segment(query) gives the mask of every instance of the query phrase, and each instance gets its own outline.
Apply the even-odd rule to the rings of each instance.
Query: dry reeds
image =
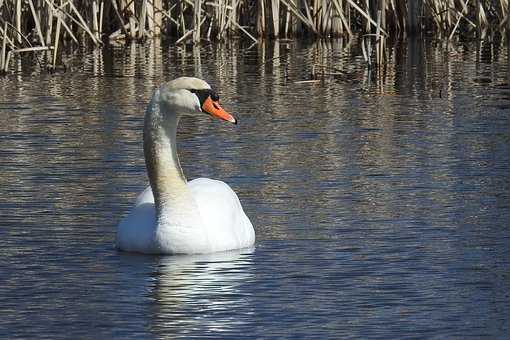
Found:
[[[68,46],[74,44],[91,44],[99,46],[106,42],[120,44],[132,40],[141,40],[161,36],[174,38],[175,43],[189,43],[198,44],[202,41],[224,40],[234,36],[240,36],[255,42],[264,37],[287,38],[305,35],[322,38],[340,36],[350,37],[357,33],[363,36],[365,56],[369,64],[380,64],[384,62],[384,45],[387,37],[427,33],[435,33],[449,39],[459,36],[471,35],[482,38],[488,33],[510,32],[510,11],[509,0],[0,0],[0,70],[7,71],[12,54],[42,53],[51,68],[57,67],[59,53]]]

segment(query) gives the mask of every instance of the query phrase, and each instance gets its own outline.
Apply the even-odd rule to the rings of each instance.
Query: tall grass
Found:
[[[384,62],[384,40],[390,36],[400,37],[412,34],[435,34],[445,39],[469,36],[482,38],[488,34],[510,33],[509,0],[0,0],[0,70],[7,71],[12,55],[24,53],[43,53],[50,67],[57,67],[59,53],[65,45],[92,44],[98,46],[107,43],[117,44],[132,40],[142,40],[161,36],[172,39],[175,43],[190,43],[197,44],[204,40],[211,41],[242,37],[256,42],[264,38],[291,38],[299,36],[308,36],[322,38],[360,34],[364,40],[364,48],[368,63],[373,53],[377,64]]]

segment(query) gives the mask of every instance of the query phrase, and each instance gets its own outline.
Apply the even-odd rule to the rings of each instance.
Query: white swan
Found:
[[[159,87],[154,93],[146,111],[143,135],[145,160],[149,178],[150,186],[138,196],[134,209],[117,226],[116,247],[124,251],[155,254],[200,254],[249,247],[254,244],[255,234],[252,224],[244,212],[237,196],[231,188],[223,182],[204,178],[200,178],[187,182],[180,166],[176,148],[176,135],[178,122],[181,116],[195,116],[205,113],[232,123],[237,123],[236,119],[219,106],[219,97],[206,82],[200,79],[188,77],[181,77]]]

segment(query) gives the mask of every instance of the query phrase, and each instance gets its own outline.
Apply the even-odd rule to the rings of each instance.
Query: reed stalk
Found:
[[[154,19],[153,36],[157,36],[156,37],[160,36],[161,32],[162,24],[162,10],[163,12],[162,0],[153,0],[154,2]]]
[[[194,7],[195,9],[193,19],[193,41],[194,43],[198,43],[200,42],[201,32],[200,28],[201,26],[201,0],[194,0]]]
[[[45,46],[45,43],[41,28],[41,26],[39,16],[35,9],[34,5],[32,0],[28,0],[33,19],[34,19],[34,23],[39,39],[40,42],[42,46]]]
[[[98,36],[98,40],[101,40],[101,38],[103,30],[103,22],[104,6],[104,2],[102,1],[100,1],[99,16],[99,22],[98,26],[99,26]]]
[[[21,31],[21,12],[22,6],[21,8],[22,2],[22,0],[17,0],[16,3],[16,29],[17,33],[16,35],[18,43],[22,43]]]
[[[463,19],[465,12],[468,8],[467,6],[470,0],[466,0],[463,7],[461,14],[462,15],[459,15],[455,25],[449,36],[448,40],[451,40],[453,37],[456,31],[462,17]]]
[[[92,0],[92,23],[93,27],[92,31],[96,38],[99,39],[99,24],[97,16],[99,11],[97,3],[98,2],[94,0],[93,2]]]
[[[506,22],[507,26],[506,27],[507,33],[507,37],[510,42],[510,0],[507,0]]]
[[[51,45],[52,41],[51,40],[51,36],[53,25],[53,20],[55,9],[54,11],[53,5],[45,0],[49,5],[47,9],[47,13],[46,32],[46,38],[45,36],[46,44],[47,46]]]
[[[6,38],[6,42],[10,49],[14,49],[16,48],[16,44],[15,43],[12,39],[11,40],[7,34],[5,37]],[[0,25],[0,35],[4,36],[4,31]],[[8,25],[8,24],[8,22],[4,22],[4,23]],[[8,26],[7,25],[7,30],[8,28]]]
[[[55,68],[56,66],[56,62],[57,58],[58,50],[60,39],[61,19],[61,14],[59,13],[56,14],[57,20],[57,24],[55,32],[54,47],[53,53],[53,57],[52,68]],[[62,0],[61,3],[62,5]]]
[[[137,37],[139,39],[143,39],[145,36],[145,31],[147,12],[147,0],[143,0],[141,7],[139,21],[139,27]]]
[[[6,70],[7,69],[5,66],[6,51],[7,41],[7,31],[8,33],[7,26],[7,22],[5,22],[4,25],[3,31],[2,48],[0,58],[0,71]]]
[[[257,3],[256,25],[256,32],[259,36],[263,36],[266,34],[265,19],[265,0],[258,0]]]
[[[280,0],[270,0],[271,2],[271,7],[272,27],[272,36],[275,37],[279,37],[280,17],[279,19],[280,9]]]
[[[147,28],[147,33],[146,33],[148,37],[153,35],[154,30],[154,25],[155,27],[154,20],[154,1],[152,0],[144,0],[145,10],[146,14]]]

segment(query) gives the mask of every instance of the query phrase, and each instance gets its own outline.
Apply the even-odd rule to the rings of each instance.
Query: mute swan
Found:
[[[254,244],[255,234],[252,224],[244,212],[235,192],[224,182],[205,178],[200,178],[187,182],[180,165],[176,147],[176,138],[177,126],[181,116],[197,116],[204,113],[235,124],[237,120],[220,107],[218,96],[205,81],[197,78],[181,77],[160,86],[154,93],[146,111],[144,123],[143,140],[145,160],[150,186],[139,195],[134,208],[117,226],[116,247],[124,251],[155,254],[200,254],[249,247]]]

